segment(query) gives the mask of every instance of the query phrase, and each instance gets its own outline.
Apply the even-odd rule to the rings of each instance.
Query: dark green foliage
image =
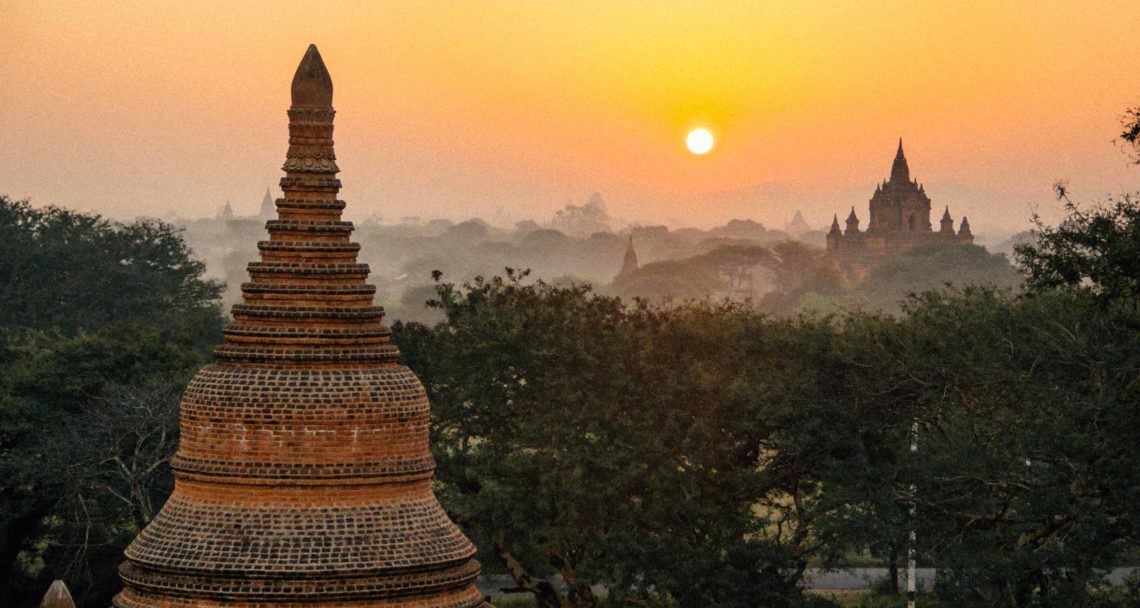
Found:
[[[607,582],[611,601],[664,595],[682,606],[790,606],[799,601],[799,580],[809,560],[829,561],[840,551],[842,539],[816,533],[814,525],[845,510],[851,497],[823,489],[838,479],[865,481],[866,441],[881,441],[883,418],[847,398],[845,362],[836,356],[838,332],[825,320],[772,320],[741,304],[694,304],[665,309],[593,295],[586,286],[559,287],[524,283],[520,274],[457,286],[441,284],[437,305],[448,318],[432,330],[412,323],[394,327],[406,361],[423,379],[432,399],[440,488],[445,502],[488,554],[483,559],[506,569],[539,597],[552,595],[538,580],[556,573],[572,583],[567,599],[575,606],[595,605],[589,585]]]
[[[918,527],[923,557],[941,568],[936,593],[958,606],[1090,606],[1090,583],[1138,539],[1140,489],[1140,409],[1136,370],[1140,352],[1135,333],[1121,335],[1121,327],[1135,326],[1136,319],[1096,312],[1090,297],[1053,291],[1018,300],[983,288],[956,294],[927,293],[911,302],[904,318],[874,339],[880,363],[870,393],[897,403],[909,403],[920,426],[918,454],[899,461],[899,480],[917,483]],[[882,486],[903,506],[911,499],[906,485]]]
[[[222,286],[202,278],[204,267],[194,259],[171,226],[148,220],[122,225],[96,216],[51,207],[41,210],[0,196],[0,552],[0,605],[34,605],[53,578],[64,578],[80,604],[107,605],[118,584],[115,568],[124,546],[166,497],[171,482],[166,462],[177,440],[176,394],[196,368],[208,359],[209,349],[220,337],[221,316],[217,301]]]
[[[1130,194],[1119,196],[1099,205],[1081,207],[1067,200],[1063,185],[1057,185],[1058,193],[1066,201],[1067,217],[1056,228],[1038,224],[1037,241],[1016,246],[1016,254],[1027,275],[1027,283],[1034,289],[1045,290],[1063,287],[1092,293],[1102,305],[1113,302],[1129,306],[1135,311],[1140,305],[1140,200]]]
[[[1121,118],[1122,128],[1120,138],[1123,143],[1130,148],[1130,152],[1133,162],[1140,164],[1140,106],[1127,109]]]
[[[221,294],[221,284],[202,280],[204,265],[190,257],[189,250],[172,227],[155,220],[141,220],[128,224],[115,223],[95,215],[55,207],[35,208],[25,201],[11,201],[0,196],[0,327],[59,331],[68,335],[81,331],[134,323],[199,333],[199,340],[210,341],[217,337],[209,333],[219,317],[215,301]]]

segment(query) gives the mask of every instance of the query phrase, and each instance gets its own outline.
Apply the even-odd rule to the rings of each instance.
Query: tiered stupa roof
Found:
[[[121,573],[126,589],[113,601],[117,608],[314,607],[470,607],[486,605],[473,583],[479,572],[474,546],[449,519],[430,490],[434,466],[428,445],[429,403],[417,376],[396,361],[399,353],[372,299],[376,288],[367,284],[368,266],[357,262],[358,244],[349,241],[353,225],[340,219],[345,203],[337,198],[340,184],[333,146],[332,81],[315,46],[310,46],[294,77],[289,122],[290,141],[275,218],[265,224],[270,238],[259,243],[261,259],[249,265],[250,281],[242,285],[244,302],[233,307],[234,322],[225,329],[225,342],[215,350],[217,362],[202,369],[189,383],[181,402],[181,442],[173,464],[177,486],[163,509],[127,549]]]

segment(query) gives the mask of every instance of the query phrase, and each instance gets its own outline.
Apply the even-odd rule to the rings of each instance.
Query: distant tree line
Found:
[[[478,543],[487,572],[505,573],[542,606],[826,606],[828,601],[803,593],[804,571],[869,558],[897,566],[915,526],[921,563],[940,568],[932,600],[948,606],[1127,606],[1140,601],[1140,590],[1100,587],[1106,568],[1140,559],[1140,307],[1140,203],[1127,195],[1093,207],[1073,205],[1058,227],[1042,226],[1017,252],[1023,274],[1010,276],[1007,260],[977,248],[921,249],[876,271],[863,286],[840,290],[819,251],[801,243],[721,241],[665,272],[646,264],[645,275],[686,276],[709,287],[704,300],[630,299],[577,282],[533,282],[524,270],[456,285],[437,279],[428,297],[440,323],[396,323],[396,342],[431,394],[438,489],[446,508]],[[168,463],[177,443],[177,395],[221,337],[220,283],[209,281],[174,227],[150,220],[121,224],[87,214],[0,198],[0,606],[32,606],[54,578],[66,579],[81,606],[105,606],[119,586],[116,570],[124,547],[161,507],[173,483]],[[874,285],[919,290],[890,315],[860,304],[880,293]],[[755,276],[773,282],[774,290],[748,301]],[[920,450],[908,449],[916,423]]]

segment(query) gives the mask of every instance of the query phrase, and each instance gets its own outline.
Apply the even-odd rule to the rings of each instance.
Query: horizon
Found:
[[[549,220],[556,210],[601,191],[613,216],[629,224],[709,228],[737,217],[781,229],[798,209],[815,229],[853,205],[862,218],[875,184],[887,177],[897,139],[902,136],[913,176],[925,184],[935,207],[949,206],[956,220],[966,214],[978,233],[1027,230],[1033,211],[1054,222],[1062,209],[1051,193],[1054,180],[1067,180],[1075,200],[1095,201],[1111,193],[1140,190],[1140,177],[1114,143],[1124,110],[1136,101],[1125,76],[1140,57],[1128,29],[1140,6],[1108,3],[1098,12],[1071,6],[1001,5],[830,7],[823,11],[799,4],[707,10],[686,3],[653,12],[654,3],[594,4],[573,8],[492,3],[471,7],[437,4],[372,7],[257,3],[211,11],[190,7],[156,8],[140,2],[127,9],[89,6],[73,14],[65,4],[18,2],[0,9],[13,34],[0,41],[6,75],[0,115],[9,137],[0,171],[3,194],[123,218],[142,216],[212,217],[228,198],[237,215],[254,214],[267,186],[275,193],[286,142],[287,81],[297,56],[310,41],[319,45],[336,83],[337,139],[348,218],[485,218]],[[684,134],[699,125],[716,135],[715,149],[697,157],[684,148]]]

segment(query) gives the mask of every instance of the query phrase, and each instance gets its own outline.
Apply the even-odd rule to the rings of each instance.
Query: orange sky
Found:
[[[186,218],[212,214],[229,197],[238,213],[253,213],[266,185],[276,185],[285,151],[289,79],[308,42],[317,43],[334,79],[338,153],[351,216],[492,217],[548,219],[557,208],[601,190],[613,214],[626,220],[701,226],[745,216],[779,226],[800,206],[811,223],[823,224],[842,203],[864,213],[875,182],[887,176],[898,136],[904,137],[912,175],[925,182],[935,205],[970,214],[974,229],[1023,224],[1035,199],[1051,214],[1050,183],[1066,178],[1079,198],[1140,189],[1140,174],[1113,144],[1124,108],[1140,103],[1139,2],[664,2],[309,2],[41,2],[6,0],[0,4],[0,193],[127,217],[175,210]],[[700,125],[717,135],[717,148],[703,158],[684,150],[684,133]],[[711,195],[769,183],[796,193],[794,201]],[[1009,205],[954,199],[939,184],[992,194],[1009,194]]]

